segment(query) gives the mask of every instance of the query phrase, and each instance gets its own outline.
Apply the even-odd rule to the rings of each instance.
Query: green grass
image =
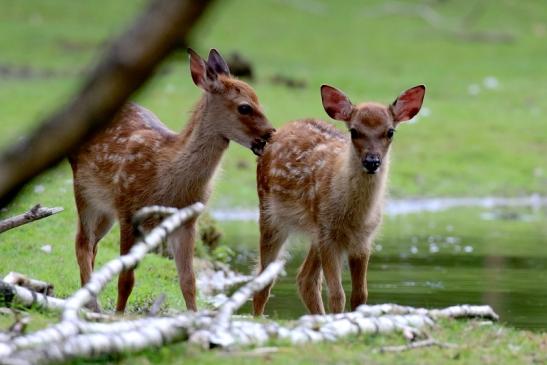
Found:
[[[482,1],[480,15],[466,29],[510,32],[515,37],[512,43],[486,43],[462,41],[436,29],[418,17],[400,15],[368,16],[383,1],[326,1],[236,0],[218,1],[193,34],[191,45],[203,55],[213,46],[226,55],[237,50],[252,61],[257,77],[252,83],[269,118],[276,127],[296,118],[313,117],[328,119],[320,104],[319,87],[324,82],[341,88],[356,102],[367,100],[390,102],[404,89],[423,82],[428,88],[425,105],[432,113],[415,124],[402,125],[394,141],[390,187],[391,197],[547,194],[547,86],[547,64],[545,60],[547,5],[540,1]],[[74,92],[81,83],[80,73],[97,59],[107,40],[124,29],[145,1],[97,0],[92,2],[0,0],[0,66],[57,72],[57,77],[0,77],[0,149],[16,141]],[[0,235],[0,274],[15,270],[55,283],[57,295],[65,297],[80,285],[73,249],[76,215],[72,194],[70,167],[65,163],[32,181],[0,217],[16,214],[39,202],[47,206],[64,206],[64,213]],[[532,353],[545,352],[545,335],[503,328],[451,322],[438,328],[435,337],[463,344],[460,350],[423,349],[404,354],[380,354],[373,351],[383,344],[401,342],[397,337],[379,337],[297,348],[282,346],[279,353],[264,358],[273,363],[369,362],[374,363],[442,363],[450,361],[464,363],[517,363],[537,361]],[[429,215],[387,220],[380,240],[386,256],[408,251],[410,234],[424,240],[427,236],[445,235],[444,226],[461,227],[461,237],[472,224],[474,256],[495,250],[501,255],[526,256],[532,251],[544,256],[545,226],[538,222],[507,222],[503,224],[480,221],[469,209],[437,217],[438,226],[431,228]],[[181,130],[201,92],[191,82],[185,54],[181,52],[168,59],[159,73],[134,99],[156,113],[171,129]],[[254,157],[250,151],[231,143],[211,201],[210,207],[257,207],[254,172]],[[138,268],[136,288],[130,300],[129,311],[141,311],[161,292],[167,293],[167,306],[179,309],[185,308],[176,281],[174,264],[152,255]],[[257,358],[202,351],[178,345],[121,360],[139,363],[162,362],[256,362]],[[226,245],[248,249],[256,245],[258,228],[253,224],[222,224]],[[476,0],[432,2],[432,6],[452,25],[467,17]],[[118,254],[117,228],[100,243],[98,266]],[[307,81],[305,89],[292,89],[273,84],[270,79],[277,74]],[[105,308],[112,309],[115,296],[115,284],[109,285],[102,299]],[[482,88],[484,77],[495,76],[501,85],[496,90]],[[535,246],[522,246],[507,237],[526,235]],[[481,93],[473,97],[467,92],[470,84],[481,84]],[[53,246],[51,255],[38,249],[46,243]],[[0,325],[5,327],[7,319],[0,317]]]

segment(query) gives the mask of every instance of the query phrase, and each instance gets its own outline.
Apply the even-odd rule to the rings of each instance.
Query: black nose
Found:
[[[377,154],[366,154],[365,158],[362,162],[363,166],[367,171],[370,174],[374,174],[380,166],[381,164],[381,159],[379,155]]]
[[[273,128],[269,130],[264,134],[261,137],[264,141],[269,142],[273,134],[276,130]]]

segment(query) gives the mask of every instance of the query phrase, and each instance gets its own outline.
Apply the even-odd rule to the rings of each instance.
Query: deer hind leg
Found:
[[[98,243],[110,229],[113,223],[113,219],[109,216],[90,209],[80,209],[81,203],[78,210],[79,214],[78,231],[76,238],[75,247],[77,260],[80,270],[80,276],[81,286],[84,286],[89,280],[94,267],[95,259]],[[87,304],[88,308],[95,311],[100,311],[100,307],[96,298]]]
[[[322,269],[319,249],[314,241],[311,246],[303,264],[300,268],[297,280],[299,291],[301,299],[311,314],[324,314],[325,312],[321,294],[322,281],[321,274]]]
[[[321,263],[326,283],[328,288],[328,292],[330,309],[331,313],[339,313],[343,312],[345,305],[345,294],[343,289],[341,277],[342,271],[342,256],[338,247],[336,247],[334,243],[323,240],[319,246]]]
[[[175,261],[179,278],[179,283],[181,291],[185,300],[186,306],[189,311],[197,311],[196,296],[196,291],[195,274],[193,268],[193,261],[195,241],[195,219],[174,232],[169,239],[169,242]]]
[[[350,252],[348,256],[348,260],[351,276],[352,283],[351,302],[351,309],[354,310],[360,305],[366,303],[368,297],[367,280],[367,268],[370,255],[369,250],[365,249],[356,252]]]
[[[129,269],[121,272],[118,279],[118,294],[116,307],[116,311],[120,313],[124,313],[128,299],[133,289],[135,278],[133,269]],[[132,246],[134,245],[135,239],[130,221],[126,219],[120,219],[120,255],[124,255],[128,253]]]
[[[280,227],[270,223],[266,218],[261,215],[259,224],[260,226],[260,247],[259,274],[271,263],[277,259],[282,247],[288,236],[288,231]],[[254,316],[262,315],[270,294],[271,289],[274,283],[272,282],[263,289],[255,294],[253,298]]]

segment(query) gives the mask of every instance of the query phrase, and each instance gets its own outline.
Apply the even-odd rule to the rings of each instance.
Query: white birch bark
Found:
[[[204,207],[203,203],[196,203],[188,207],[181,209],[163,221],[147,235],[135,244],[128,254],[119,257],[109,262],[100,269],[92,274],[89,282],[65,301],[62,316],[62,322],[31,334],[15,338],[8,343],[0,342],[0,361],[9,357],[14,351],[37,345],[59,341],[84,332],[95,325],[102,325],[98,323],[90,323],[82,321],[79,316],[80,310],[88,301],[97,296],[103,290],[107,283],[122,271],[135,267],[144,257],[146,253],[154,249],[171,233],[189,219],[194,217],[203,211]]]

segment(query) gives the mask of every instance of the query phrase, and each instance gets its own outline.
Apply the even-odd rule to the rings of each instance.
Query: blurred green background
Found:
[[[428,1],[224,0],[217,1],[194,31],[189,44],[204,56],[214,46],[227,56],[236,51],[251,61],[255,75],[252,83],[268,117],[277,128],[292,119],[307,117],[327,118],[320,101],[319,87],[324,82],[344,90],[354,102],[371,100],[389,103],[402,91],[419,83],[428,86],[423,110],[415,121],[401,126],[394,140],[389,190],[392,199],[415,197],[462,197],[547,195],[547,2],[540,0],[432,0]],[[100,55],[110,38],[122,32],[146,3],[141,1],[0,0],[0,147],[4,147],[28,133],[34,125],[78,89],[84,73]],[[485,301],[484,290],[492,287],[492,281],[484,281],[483,263],[491,256],[523,259],[513,269],[526,268],[513,274],[503,272],[515,281],[502,291],[521,290],[519,295],[543,306],[533,309],[542,313],[547,292],[526,281],[532,276],[544,284],[547,232],[544,210],[497,211],[493,222],[483,223],[478,209],[464,209],[445,213],[388,219],[379,240],[385,250],[377,252],[379,267],[372,266],[371,283],[382,279],[395,282],[394,292],[400,291],[405,271],[418,267],[417,283],[427,283],[442,269],[454,273],[454,291],[424,286],[425,291],[411,289],[415,305],[420,295],[426,304],[453,303],[462,297],[477,302]],[[28,184],[16,201],[0,214],[0,218],[22,212],[38,201],[47,206],[64,206],[65,213],[0,235],[0,274],[14,269],[56,283],[59,295],[67,295],[80,285],[72,246],[76,224],[70,169],[66,162]],[[182,50],[165,62],[151,82],[135,96],[135,100],[157,114],[170,128],[181,131],[200,92],[190,79],[186,53]],[[254,208],[258,205],[255,188],[255,158],[250,151],[232,143],[225,157],[209,209]],[[168,305],[183,307],[172,264],[165,265],[162,258],[150,257],[137,273],[137,288],[130,301],[132,311],[147,305],[161,290],[168,293]],[[234,248],[256,249],[258,229],[255,223],[219,222],[225,233],[223,243]],[[436,255],[445,255],[439,262],[457,262],[468,244],[478,272],[436,264]],[[116,229],[100,243],[99,264],[114,256],[119,248]],[[411,262],[391,271],[402,277],[386,276],[386,262],[403,260],[414,254],[431,262],[424,270]],[[460,252],[450,247],[440,253],[430,248],[432,235],[442,241],[454,236],[461,240]],[[115,285],[110,286],[103,300],[106,309],[112,308]],[[303,88],[288,87],[275,81],[281,78],[305,83]],[[445,291],[443,301],[427,300],[427,295]],[[49,256],[38,249],[45,243],[54,246]],[[254,260],[253,254],[239,265],[249,268]],[[286,286],[295,302],[294,286]]]

